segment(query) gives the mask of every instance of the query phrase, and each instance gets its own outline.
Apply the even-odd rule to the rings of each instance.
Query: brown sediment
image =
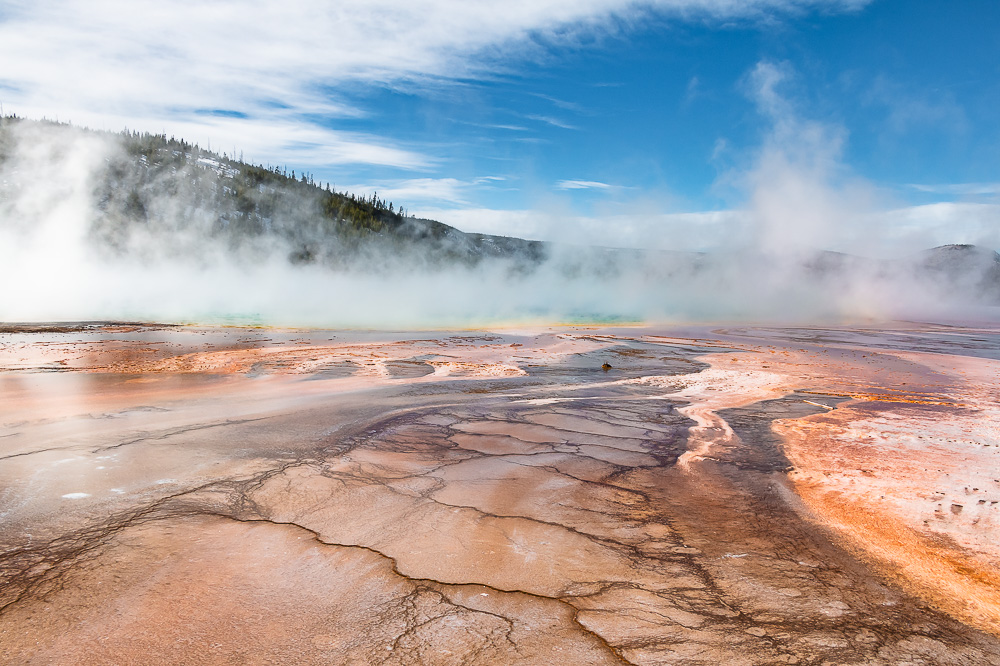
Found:
[[[120,337],[88,341],[87,360],[64,338],[38,352],[48,361],[67,360],[72,372],[0,371],[0,392],[15,399],[0,406],[0,487],[5,488],[0,546],[0,661],[6,663],[102,663],[140,661],[184,663],[669,663],[702,664],[843,663],[1000,663],[1000,641],[948,616],[975,622],[951,607],[927,608],[921,589],[871,566],[868,552],[843,547],[827,528],[805,519],[791,487],[821,516],[806,475],[826,470],[813,434],[910,410],[946,410],[933,404],[837,402],[821,393],[878,393],[881,374],[851,355],[833,362],[770,337],[767,345],[719,336],[711,346],[743,349],[706,358],[686,331],[657,336],[590,329],[402,337],[267,331],[265,340],[233,328],[226,331],[158,331],[143,340],[142,352]],[[956,391],[951,376],[908,356],[883,353],[878,360],[899,382],[925,378],[913,400],[981,405],[988,395]],[[979,541],[964,526],[923,553],[931,565]],[[11,367],[36,351],[0,340],[0,366]],[[871,530],[871,522],[906,519],[884,513],[833,530]],[[600,370],[612,353],[613,374]]]

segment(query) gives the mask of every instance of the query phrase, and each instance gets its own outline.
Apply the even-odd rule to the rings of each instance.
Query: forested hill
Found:
[[[68,271],[94,265],[109,269],[168,266],[190,269],[216,266],[273,269],[293,265],[392,277],[465,268],[497,268],[465,274],[473,285],[477,275],[521,276],[534,280],[530,288],[542,298],[557,287],[583,301],[603,289],[607,300],[626,301],[637,312],[650,307],[645,290],[691,303],[728,303],[734,311],[772,296],[778,310],[796,298],[811,302],[817,294],[847,294],[859,300],[885,302],[1000,305],[1000,256],[992,249],[953,244],[898,259],[874,259],[823,251],[786,255],[758,246],[709,253],[591,247],[464,233],[442,223],[408,216],[393,202],[341,192],[304,174],[243,162],[172,137],[151,134],[98,132],[57,123],[0,117],[0,257],[17,258],[26,266],[54,265]]]
[[[85,212],[93,246],[102,252],[187,254],[209,260],[211,252],[220,249],[251,259],[281,251],[292,263],[314,263],[336,268],[381,270],[386,264],[448,267],[455,264],[470,266],[492,259],[512,260],[527,269],[545,259],[545,244],[520,239],[465,233],[442,223],[406,216],[401,206],[375,196],[358,196],[316,183],[311,175],[269,166],[250,164],[169,136],[127,131],[120,133],[96,132],[53,122],[6,117],[0,121],[0,204],[22,201],[33,180],[55,177],[86,182]],[[86,173],[53,166],[75,160]],[[53,190],[64,189],[68,183],[51,183]],[[49,174],[44,173],[46,159],[54,163]]]

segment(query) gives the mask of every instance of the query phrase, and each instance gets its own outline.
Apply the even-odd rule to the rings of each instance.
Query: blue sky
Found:
[[[947,3],[899,0],[669,0],[641,3],[594,0],[495,3],[381,0],[344,0],[324,9],[298,2],[94,2],[0,2],[0,99],[6,111],[116,130],[125,127],[175,134],[257,162],[283,164],[352,191],[376,191],[411,210],[471,230],[541,238],[564,237],[604,244],[703,250],[749,234],[847,250],[871,244],[974,242],[1000,247],[1000,3],[986,0]]]

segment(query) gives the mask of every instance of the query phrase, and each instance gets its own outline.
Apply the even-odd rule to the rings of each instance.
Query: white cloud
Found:
[[[562,190],[600,189],[610,189],[612,186],[603,182],[579,180],[561,180],[556,183],[556,188]]]
[[[757,104],[760,111],[765,115],[775,120],[780,120],[792,114],[789,99],[779,91],[779,87],[794,77],[794,73],[787,63],[781,62],[760,61],[745,77],[745,85],[750,96]]]
[[[895,133],[903,134],[914,131],[924,132],[929,128],[935,129],[946,128],[952,131],[963,131],[967,128],[968,122],[965,111],[956,101],[951,91],[936,89],[913,89],[891,80],[884,76],[880,76],[873,83],[865,95],[867,103],[885,108],[886,114],[886,126]]]
[[[509,236],[534,240],[545,240],[549,238],[548,231],[547,216],[536,211],[528,210],[499,210],[484,208],[441,208],[426,206],[414,209],[415,216],[441,221],[466,232]]]
[[[685,93],[682,99],[682,104],[689,104],[702,94],[701,91],[701,83],[698,76],[692,76],[688,82],[685,89]]]
[[[445,209],[470,205],[483,192],[501,189],[512,191],[517,189],[505,183],[508,179],[503,176],[483,176],[468,180],[449,178],[418,178],[386,180],[376,182],[348,184],[342,187],[338,185],[339,189],[366,196],[377,192],[380,199],[408,206],[415,205],[423,208],[438,207]]]
[[[943,202],[890,210],[873,221],[889,232],[893,237],[906,242],[900,244],[905,247],[922,249],[946,244],[965,243],[984,246],[995,250],[1000,249],[1000,204]]]
[[[577,130],[579,128],[567,122],[555,117],[539,115],[526,115],[525,118],[536,121],[562,129],[571,130]]]
[[[592,216],[561,215],[534,210],[458,209],[424,208],[415,213],[419,216],[439,220],[464,231],[599,246],[686,251],[702,251],[748,247],[756,238],[756,213],[752,210],[726,210],[705,212]],[[1000,204],[936,203],[925,205],[866,212],[859,215],[857,225],[871,230],[872,244],[849,247],[862,256],[897,257],[944,244],[967,243],[1000,250]]]
[[[952,184],[909,184],[908,187],[918,191],[936,194],[943,194],[959,196],[967,196],[996,195],[1000,194],[1000,183],[954,183]]]
[[[364,195],[369,195],[376,192],[381,199],[396,202],[402,202],[406,205],[416,204],[421,205],[433,204],[440,205],[468,205],[470,192],[480,183],[476,181],[465,181],[453,178],[417,178],[391,181],[374,184],[356,184],[345,187],[348,191]]]
[[[748,215],[741,211],[720,211],[642,215],[636,214],[622,214],[602,216],[587,216],[565,215],[535,210],[457,209],[425,209],[417,210],[416,215],[442,221],[463,231],[519,237],[531,240],[545,240],[582,245],[687,251],[698,251],[717,248],[733,243],[739,238],[745,239],[748,226]]]
[[[766,20],[777,14],[817,9],[854,10],[868,0],[653,0],[644,4],[628,0],[512,0],[506,3],[429,0],[343,0],[333,3],[247,1],[143,0],[8,0],[0,3],[0,83],[7,109],[21,115],[54,117],[116,130],[125,125],[151,131],[186,132],[249,151],[257,161],[301,160],[306,166],[352,162],[422,168],[434,160],[404,147],[392,146],[377,137],[350,136],[316,123],[298,131],[307,136],[287,136],[290,127],[303,124],[303,114],[328,119],[366,114],[338,92],[343,85],[446,81],[502,70],[555,44],[574,46],[584,34],[617,28],[611,17],[636,19],[652,11],[683,18]],[[230,117],[203,114],[207,111],[222,111]],[[562,127],[559,119],[536,118]]]
[[[542,99],[549,102],[555,106],[562,109],[575,112],[579,112],[583,111],[583,107],[577,103],[561,99],[548,95],[540,93],[530,93],[535,97]]]

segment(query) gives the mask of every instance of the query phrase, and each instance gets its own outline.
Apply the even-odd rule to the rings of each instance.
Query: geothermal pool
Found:
[[[766,664],[858,663],[1000,664],[1000,329],[901,325],[889,329],[720,327],[543,327],[515,330],[398,333],[94,324],[73,326],[6,326],[0,334],[0,659],[4,663]]]

